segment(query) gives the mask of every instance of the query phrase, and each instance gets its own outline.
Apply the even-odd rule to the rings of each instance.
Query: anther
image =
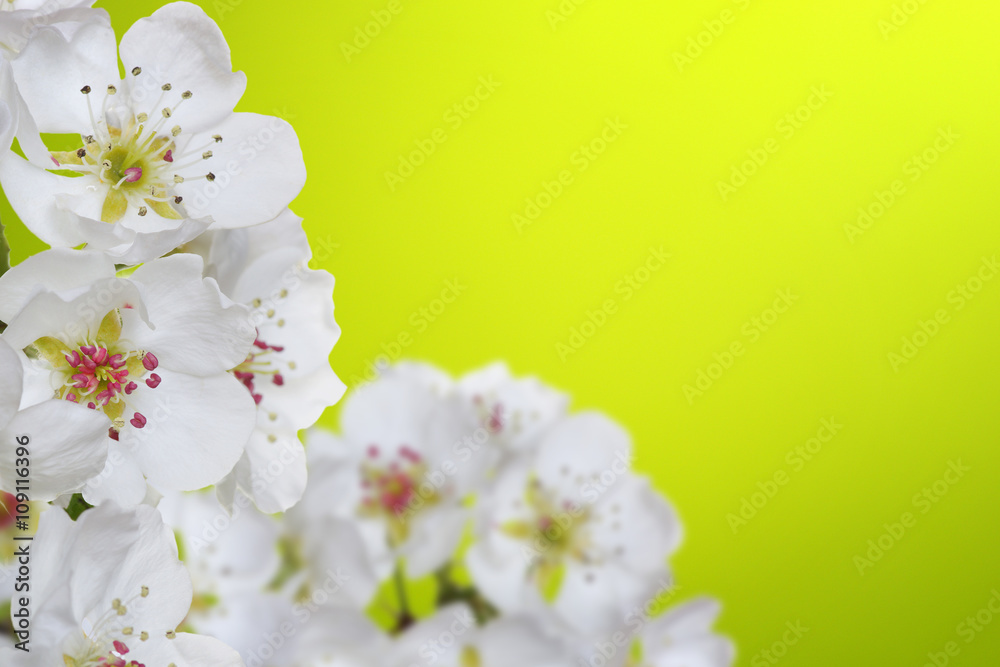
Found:
[[[202,155],[202,159],[206,160],[212,158],[213,156],[213,152],[211,151],[205,151]]]
[[[167,639],[175,639],[176,637],[176,632],[172,630],[166,632],[166,635],[165,635]]]
[[[152,353],[148,351],[143,358],[142,363],[145,369],[149,371],[155,370],[158,366],[158,360],[156,356]]]
[[[148,640],[149,637],[148,632],[144,631],[143,630],[140,634],[140,640],[144,642]]]
[[[142,598],[144,598],[148,597],[149,593],[149,589],[146,585],[141,587],[141,592],[140,594]]]
[[[172,85],[169,83],[167,83],[161,86],[161,90],[165,91],[169,91],[172,89]]]
[[[138,209],[138,210],[137,214],[141,217],[146,215],[148,211],[147,207],[143,206]]]
[[[190,99],[193,95],[194,94],[190,91],[186,91],[181,94],[182,99]]]
[[[144,112],[142,112],[137,115],[137,121],[140,123],[144,123],[148,120],[148,116],[149,115]]]
[[[169,108],[166,108],[162,109],[161,113],[164,118],[169,118],[173,115],[172,114],[171,110]]]
[[[213,140],[217,143],[221,143],[223,140],[223,136],[217,134],[212,136]]]
[[[174,137],[178,136],[182,133],[182,129],[181,126],[177,125],[172,128],[171,133]]]
[[[114,85],[110,84],[109,84],[107,88],[107,91],[109,95],[114,95],[117,93],[117,89]]]
[[[141,67],[135,66],[130,72],[134,75],[132,76],[137,76],[142,72]]]
[[[126,636],[130,636],[133,634],[134,630],[131,626],[129,626],[122,629],[122,634]]]
[[[89,94],[92,90],[90,86],[89,85],[85,85],[82,89],[81,87],[81,93],[85,94],[85,95]]]
[[[81,148],[76,152],[77,157],[81,158],[85,157],[86,153],[86,149],[85,148]]]
[[[213,172],[209,172],[206,176],[205,178],[209,181],[213,181],[217,178],[216,177]]]
[[[174,199],[174,203],[177,204],[178,204],[182,203],[183,199],[183,197],[181,196],[176,196]]]
[[[174,175],[173,179],[175,184],[179,184],[184,182],[184,178],[182,176],[178,175]]]

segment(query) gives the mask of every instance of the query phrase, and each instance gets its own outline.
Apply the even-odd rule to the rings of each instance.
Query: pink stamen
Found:
[[[89,356],[93,356],[97,350],[96,346],[91,346],[81,346],[80,349],[83,353]]]
[[[162,380],[161,376],[157,374],[153,373],[146,381],[146,385],[152,389],[158,387]]]
[[[278,386],[282,386],[284,384],[284,380],[282,375],[280,374],[275,374],[273,377],[273,383]]]
[[[421,458],[420,454],[413,449],[407,445],[401,446],[399,451],[401,456],[406,459],[412,463],[420,463]]]
[[[163,158],[165,162],[171,163],[173,162],[172,149],[166,152]]]
[[[78,398],[75,394],[71,393],[69,393],[66,398],[68,400],[75,403],[78,403],[79,399]]]
[[[109,428],[109,434],[108,434],[110,438],[116,441],[119,441],[119,431],[117,431],[114,427],[110,427],[112,428]]]
[[[115,651],[120,654],[123,655],[127,654],[129,651],[128,647],[123,643],[117,640],[113,642]]]
[[[141,179],[143,173],[141,167],[133,167],[125,170],[125,181],[130,183],[134,183]]]
[[[138,386],[133,380],[125,386],[124,391],[125,395],[130,395]]]
[[[74,350],[71,354],[65,355],[66,360],[71,366],[75,368],[79,366],[81,362],[81,358],[78,351]]]
[[[367,449],[367,455],[371,458],[378,458],[380,451],[378,446],[372,443]]]
[[[121,368],[127,364],[123,359],[123,355],[119,354],[115,354],[109,358],[108,363],[113,369],[117,370]]]
[[[145,355],[142,362],[144,367],[147,371],[151,371],[155,370],[158,366],[158,359],[154,354],[150,352]]]
[[[140,429],[144,427],[147,423],[147,419],[140,413],[136,412],[130,422],[135,428]]]
[[[89,404],[88,402],[88,408],[92,409],[96,409],[97,407],[97,406],[94,402],[90,402]]]
[[[92,357],[95,363],[99,365],[103,365],[107,361],[108,357],[108,351],[104,348],[99,348],[96,352]]]

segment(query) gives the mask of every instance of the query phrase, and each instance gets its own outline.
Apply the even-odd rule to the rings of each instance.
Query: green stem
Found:
[[[409,627],[415,622],[415,617],[411,614],[406,589],[404,569],[402,560],[399,560],[394,571],[394,578],[398,601],[399,606],[399,610],[397,622],[396,633],[402,632]]]

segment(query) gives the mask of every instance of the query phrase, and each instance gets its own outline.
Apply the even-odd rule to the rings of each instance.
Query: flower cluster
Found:
[[[220,507],[231,511],[236,497],[251,499],[262,513],[284,512],[299,501],[306,487],[306,454],[298,436],[345,390],[328,363],[340,331],[333,317],[333,276],[310,268],[311,248],[290,204],[305,184],[305,169],[296,133],[282,118],[233,111],[246,88],[246,77],[232,68],[228,45],[217,25],[197,5],[175,2],[136,22],[118,41],[108,15],[85,0],[0,2],[0,188],[24,225],[51,247],[9,268],[5,250],[0,270],[0,581],[14,623],[1,665],[239,665],[240,657],[216,639],[181,633],[193,601],[192,582],[155,504],[163,496],[215,486]],[[33,535],[32,557],[21,550]]]
[[[705,597],[680,603],[668,560],[681,541],[681,527],[671,506],[634,469],[631,441],[623,429],[600,413],[570,413],[568,397],[533,379],[515,379],[501,363],[456,380],[429,365],[401,363],[354,392],[343,408],[339,434],[311,430],[305,449],[299,436],[345,393],[328,360],[340,332],[334,317],[332,274],[308,268],[312,254],[300,219],[288,208],[306,181],[296,133],[282,119],[233,111],[247,86],[217,25],[196,5],[175,1],[134,24],[117,42],[108,15],[88,0],[0,0],[0,188],[25,226],[52,247],[0,272],[0,604],[10,604],[10,627],[0,620],[0,664],[33,667],[372,667],[452,666],[728,667],[734,658],[731,644],[712,630],[719,606]]]
[[[161,508],[180,536],[192,570],[201,574],[195,593],[205,602],[189,618],[190,625],[237,648],[249,666],[342,667],[445,665],[456,667],[564,666],[665,667],[729,667],[734,659],[730,642],[712,631],[719,605],[706,597],[682,602],[667,560],[681,540],[680,523],[671,507],[632,466],[634,456],[628,435],[608,417],[594,412],[570,413],[568,397],[533,379],[514,378],[502,363],[455,380],[429,365],[401,362],[349,396],[342,409],[340,434],[314,429],[308,437],[310,482],[302,501],[276,521],[250,511],[223,515],[209,495],[187,494],[163,500]]]

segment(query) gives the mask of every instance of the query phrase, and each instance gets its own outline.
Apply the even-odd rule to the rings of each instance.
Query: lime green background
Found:
[[[603,409],[633,431],[639,463],[678,506],[688,534],[675,562],[684,594],[711,593],[726,605],[720,627],[738,643],[741,666],[781,637],[786,623],[800,620],[809,630],[780,665],[924,665],[927,653],[958,640],[957,665],[993,665],[1000,654],[1000,619],[965,644],[955,625],[981,608],[1000,584],[997,471],[1000,280],[993,280],[960,312],[946,296],[1000,248],[996,183],[1000,108],[1000,5],[969,0],[930,0],[885,40],[878,25],[894,13],[891,0],[815,2],[796,0],[679,2],[587,0],[553,30],[546,15],[560,0],[497,2],[398,0],[403,10],[348,64],[341,48],[385,1],[296,3],[224,0],[200,3],[218,20],[251,84],[240,109],[287,116],[302,140],[310,178],[294,209],[305,218],[319,262],[337,276],[337,315],[345,333],[331,360],[343,379],[356,378],[401,332],[413,335],[405,357],[428,359],[458,374],[498,358],[572,393],[575,407]],[[911,498],[960,458],[972,470],[862,577],[851,560],[913,505]],[[571,163],[571,155],[616,116],[630,127],[519,235],[510,217]],[[779,469],[792,480],[735,536],[725,518]],[[894,372],[886,356],[941,307],[952,317],[910,363]],[[561,361],[554,347],[609,297],[621,308],[578,352]],[[440,126],[449,138],[393,193],[383,174]],[[907,192],[852,245],[843,227],[898,178]],[[771,136],[781,148],[725,203],[716,185]],[[746,352],[691,406],[681,389],[737,339]],[[660,245],[673,256],[632,299],[615,295],[615,284]],[[805,443],[831,415],[845,427],[800,473],[785,462],[786,451]],[[949,126],[961,137],[917,182],[908,180],[902,166]],[[799,301],[753,344],[740,330],[786,287]],[[443,114],[491,74],[501,85],[459,129],[451,129]],[[673,57],[726,8],[736,18],[681,72]],[[455,277],[468,289],[419,334],[410,318]],[[788,140],[775,127],[822,84],[834,95]],[[119,32],[160,2],[105,1]],[[11,234],[15,260],[42,247],[15,224]]]

